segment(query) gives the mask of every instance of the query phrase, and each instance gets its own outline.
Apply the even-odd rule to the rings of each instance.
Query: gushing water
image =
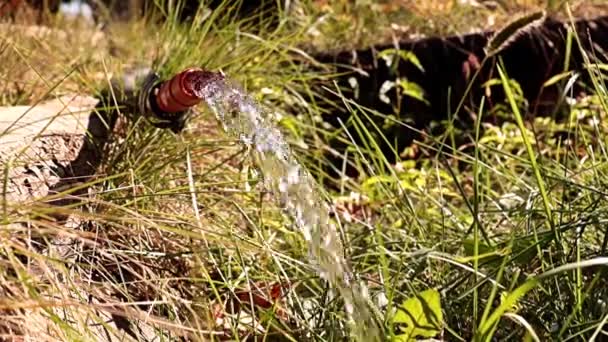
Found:
[[[229,82],[220,74],[207,75],[202,79],[192,80],[193,91],[204,100],[222,124],[227,133],[240,139],[241,142],[249,147],[260,171],[263,175],[265,186],[271,191],[285,211],[293,218],[295,225],[302,233],[308,244],[311,262],[316,266],[321,277],[338,289],[345,303],[345,309],[352,321],[356,338],[362,341],[381,341],[381,333],[369,304],[367,288],[357,283],[342,253],[343,248],[335,225],[330,219],[328,206],[317,191],[317,186],[314,180],[295,158],[279,130],[271,123],[266,111],[242,90]]]

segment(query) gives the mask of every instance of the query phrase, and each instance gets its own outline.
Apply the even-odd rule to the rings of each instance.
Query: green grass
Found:
[[[497,127],[484,123],[480,111],[476,127],[469,131],[446,130],[445,136],[425,136],[406,151],[419,151],[392,164],[380,151],[379,142],[386,139],[377,123],[392,119],[343,99],[352,114],[339,131],[329,131],[317,119],[323,110],[312,101],[315,81],[329,76],[306,69],[307,56],[300,47],[344,38],[338,30],[324,42],[310,42],[310,25],[317,14],[306,11],[274,28],[250,31],[243,22],[213,16],[195,25],[179,24],[174,18],[157,27],[146,20],[111,24],[102,43],[91,43],[92,30],[57,17],[51,25],[70,33],[66,40],[25,38],[22,30],[0,31],[0,105],[31,104],[69,92],[100,94],[111,78],[142,63],[154,66],[164,77],[193,64],[224,72],[244,86],[256,99],[280,114],[279,126],[284,129],[294,150],[318,179],[326,179],[327,142],[335,138],[347,145],[348,160],[359,172],[358,178],[341,177],[327,181],[339,185],[328,193],[342,232],[344,251],[385,324],[387,338],[397,342],[423,336],[451,340],[573,340],[602,339],[607,316],[606,252],[608,207],[605,181],[608,172],[606,102],[600,68],[592,68],[595,93],[576,101],[564,122],[543,118],[522,121],[521,101],[508,78],[508,70],[501,70],[501,84],[509,96],[499,115],[513,119]],[[224,136],[214,117],[202,105],[186,130],[178,135],[157,129],[133,113],[116,128],[96,176],[77,185],[88,190],[70,207],[51,206],[45,199],[4,204],[0,244],[0,331],[4,339],[25,334],[37,340],[98,340],[126,334],[108,321],[126,318],[134,334],[174,341],[183,336],[190,340],[247,339],[294,341],[308,340],[335,341],[349,338],[349,325],[339,298],[321,281],[308,260],[306,242],[263,187],[245,148]],[[469,137],[468,146],[446,144],[451,133]],[[413,330],[404,314],[404,307],[427,327]],[[260,308],[260,297],[271,297],[271,306]],[[375,19],[357,14],[368,28]],[[54,196],[63,197],[76,193],[72,188]],[[334,11],[360,11],[335,5]],[[107,106],[116,105],[110,95]],[[3,160],[3,168],[14,167]]]

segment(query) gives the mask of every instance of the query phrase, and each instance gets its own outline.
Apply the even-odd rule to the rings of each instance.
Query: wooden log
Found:
[[[465,96],[465,91],[478,64],[485,56],[484,49],[492,31],[472,34],[448,37],[434,37],[417,40],[402,41],[397,44],[373,46],[355,51],[336,51],[317,54],[315,59],[326,64],[337,65],[337,71],[345,74],[336,80],[345,96],[363,106],[385,114],[393,114],[403,121],[419,129],[427,129],[432,121],[447,120],[451,114],[457,115],[456,125],[471,127],[482,96],[487,95],[486,89],[481,86],[487,81],[498,76],[496,69],[498,57],[491,58],[480,71],[479,76],[471,86],[471,92]],[[522,35],[499,54],[510,77],[518,82],[529,104],[528,115],[552,115],[559,104],[559,85],[543,87],[547,80],[563,71],[566,52],[566,40],[569,24],[549,19],[545,24]],[[608,16],[591,19],[583,19],[574,23],[574,31],[579,36],[582,47],[592,60],[608,62]],[[394,82],[400,78],[416,84],[423,89],[426,102],[405,96],[398,100],[395,88],[385,94],[391,101],[387,104],[380,95],[384,82]],[[349,115],[341,101],[336,95],[321,91],[320,105],[330,108],[331,115],[326,115],[326,121],[339,128],[338,117],[345,123]],[[409,145],[419,134],[396,124],[383,132],[394,147],[400,149]],[[379,54],[387,49],[414,53],[425,70],[421,70],[409,61],[401,59],[393,69]],[[580,81],[588,84],[590,80],[580,49],[575,42],[572,47],[569,69],[580,73]],[[492,105],[503,102],[504,96],[501,86],[492,87],[491,97],[487,98],[485,109],[491,109]],[[395,159],[390,149],[381,138],[379,143],[390,159]],[[465,106],[456,112],[457,106],[463,97]],[[485,116],[497,123],[501,119]],[[379,118],[378,125],[384,125],[383,119]],[[334,88],[329,82],[326,87]]]
[[[2,192],[2,201],[16,208],[25,202],[44,201],[46,197],[74,184],[84,182],[96,173],[106,144],[118,118],[114,110],[106,110],[96,97],[77,95],[67,95],[31,106],[0,107],[0,164],[7,187]],[[90,317],[89,305],[101,305],[95,312],[106,322],[101,326],[94,318],[82,320],[87,326],[87,336],[94,336],[97,340],[118,341],[153,341],[160,330],[166,332],[162,325],[163,321],[137,308],[124,309],[119,307],[106,311],[107,303],[116,303],[119,299],[102,291],[83,292],[77,287],[67,286],[63,298],[76,304],[68,311],[54,306],[21,310],[0,310],[3,315],[14,317],[8,322],[0,322],[0,334],[13,335],[26,340],[43,336],[54,339],[64,336],[56,331],[56,327],[48,318],[48,312],[52,312],[62,320],[71,321],[74,315],[82,317]],[[34,238],[35,246],[43,246],[36,252],[56,260],[68,260],[72,263],[76,262],[73,246],[78,240],[69,235],[49,235],[46,243],[41,243],[40,238]],[[55,269],[52,263],[41,269],[29,265],[30,276],[43,283],[50,274],[56,273],[58,279],[63,276],[63,270]],[[61,223],[66,231],[82,229],[83,221],[76,214],[68,217],[61,217]],[[4,226],[14,228],[16,233],[22,230],[21,223],[12,223]],[[41,298],[53,298],[57,295],[51,290],[49,294],[41,290]],[[60,205],[71,202],[72,198],[48,203],[54,205]],[[126,90],[133,91],[133,85],[125,84]],[[81,298],[88,298],[86,305],[82,305]],[[0,285],[0,297],[6,289]]]
[[[4,199],[10,202],[17,202],[38,199],[48,195],[61,184],[65,178],[76,179],[85,177],[94,173],[99,159],[99,153],[95,147],[98,140],[107,138],[109,128],[104,126],[103,120],[94,110],[99,100],[93,97],[76,95],[67,95],[32,106],[0,107],[0,164],[3,169],[7,186],[2,192]]]

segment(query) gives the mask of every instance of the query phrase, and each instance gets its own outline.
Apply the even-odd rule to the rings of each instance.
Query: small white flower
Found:
[[[383,53],[382,58],[388,67],[390,67],[392,65],[393,61],[393,54],[384,54]]]
[[[576,103],[577,102],[575,98],[567,96],[565,99],[566,103],[570,106],[574,106]]]
[[[489,27],[492,26],[494,26],[496,23],[496,16],[494,14],[490,14],[492,15],[489,15],[487,19],[487,23]]]
[[[376,297],[376,305],[380,308],[384,308],[385,306],[389,304],[389,302],[384,292],[380,292]]]
[[[592,127],[597,127],[599,124],[599,119],[595,116],[594,116],[588,120],[588,124]]]
[[[379,97],[381,101],[385,103],[390,104],[390,98],[385,94],[389,91],[394,88],[395,84],[395,82],[388,80],[382,84],[382,85],[379,91]]]

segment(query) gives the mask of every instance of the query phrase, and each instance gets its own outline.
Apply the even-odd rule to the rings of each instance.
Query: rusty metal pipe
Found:
[[[156,101],[158,108],[164,112],[171,113],[175,113],[184,111],[198,104],[202,101],[202,96],[194,88],[193,82],[191,80],[197,77],[197,76],[206,73],[202,69],[194,68],[189,68],[173,77],[172,79],[161,84],[156,95]]]
[[[148,76],[141,87],[140,93],[138,97],[138,102],[139,110],[147,116],[157,127],[166,128],[170,128],[176,132],[181,130],[192,107],[196,106],[203,101],[204,94],[204,90],[209,83],[223,79],[223,75],[221,73],[204,70],[200,68],[188,68],[166,81],[162,81],[158,75],[153,73]]]

